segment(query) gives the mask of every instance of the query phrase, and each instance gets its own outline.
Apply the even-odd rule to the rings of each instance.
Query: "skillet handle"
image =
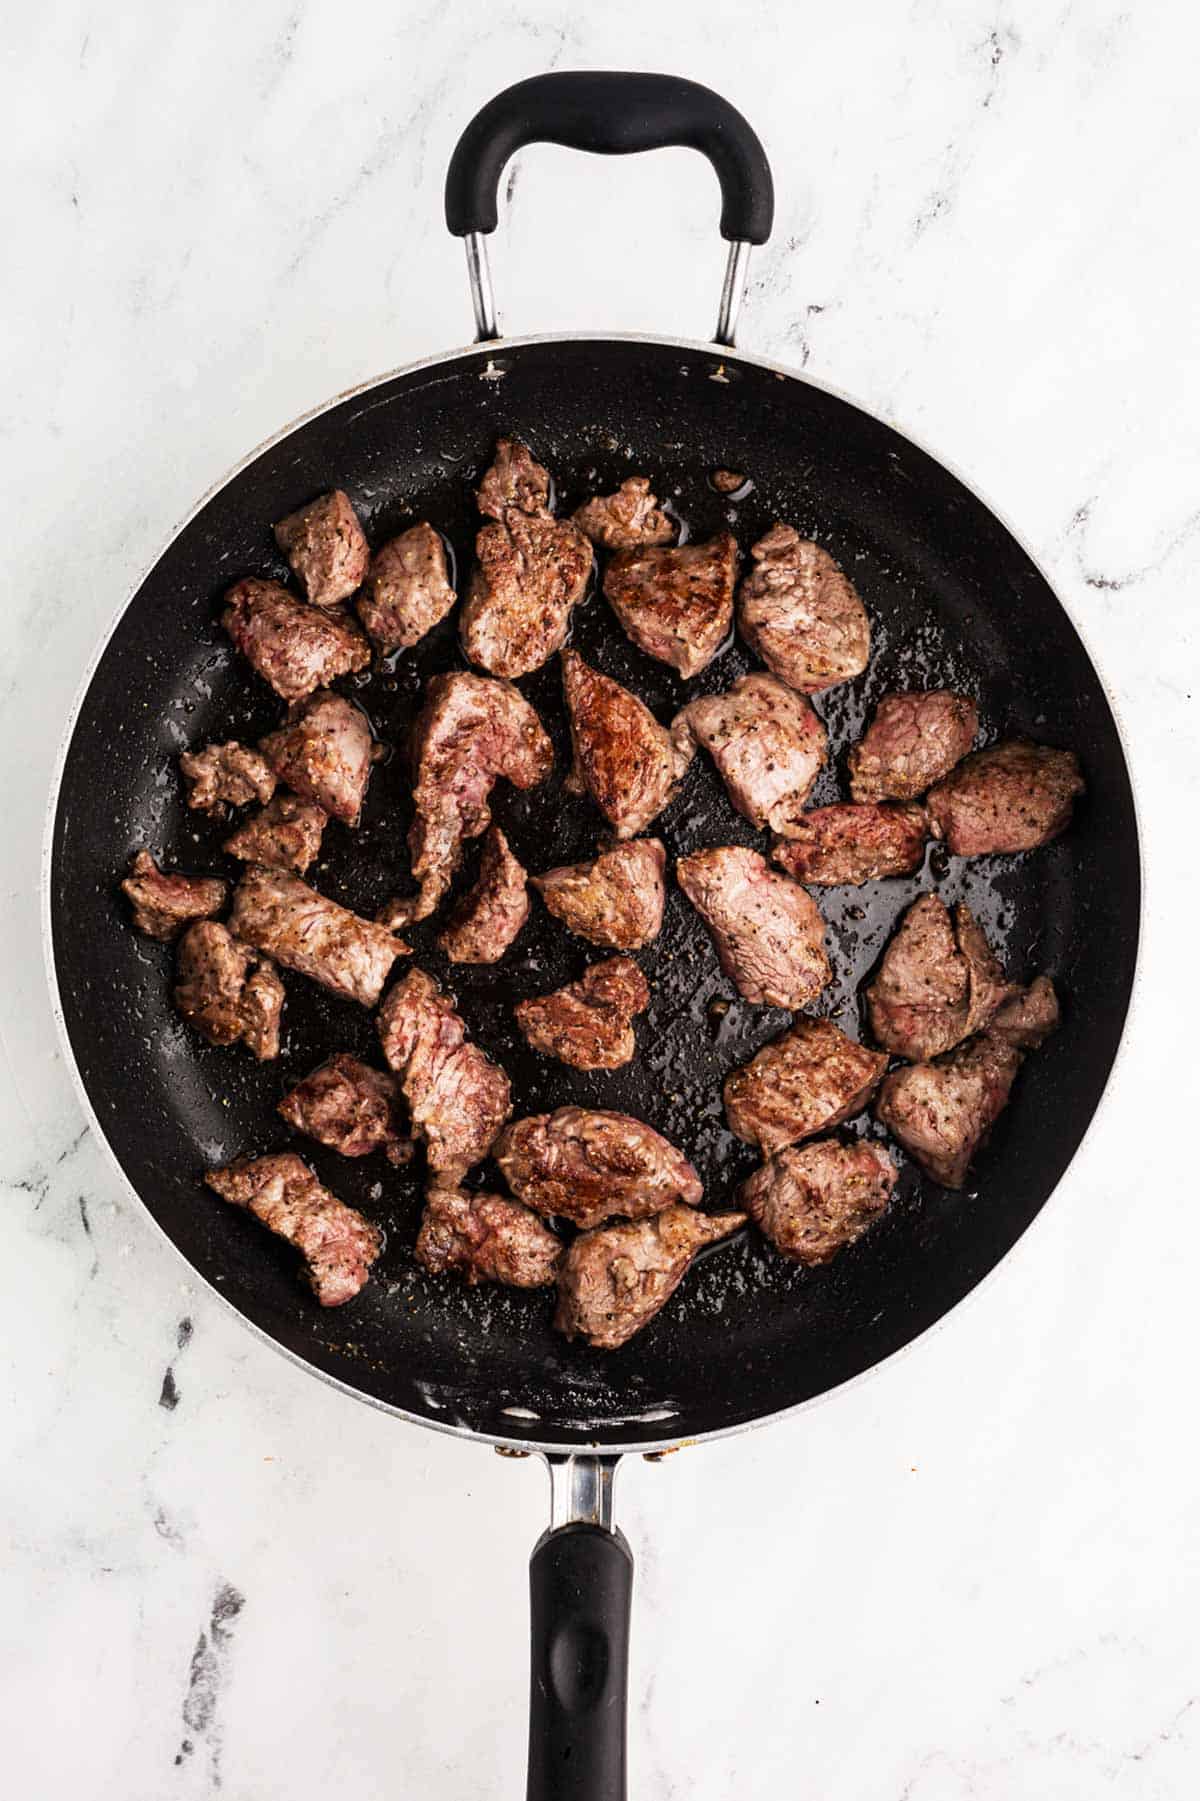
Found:
[[[765,243],[771,232],[774,207],[772,175],[762,144],[744,117],[724,98],[697,83],[661,74],[613,72],[554,72],[516,83],[489,102],[466,127],[451,157],[445,188],[445,218],[451,234],[465,239],[479,342],[499,337],[490,285],[485,239],[497,226],[497,189],[505,166],[515,151],[533,142],[551,142],[598,154],[621,154],[671,146],[693,147],[706,155],[717,175],[722,194],[721,234],[731,245],[716,341],[732,345],[735,314],[743,292],[749,246]]]

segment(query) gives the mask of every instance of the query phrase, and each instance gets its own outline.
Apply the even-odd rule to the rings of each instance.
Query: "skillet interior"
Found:
[[[621,339],[495,345],[395,377],[318,415],[261,454],[203,506],[148,576],[112,634],[84,699],[67,753],[53,836],[51,917],[59,990],[71,1044],[96,1114],[131,1184],[186,1257],[235,1307],[290,1351],[369,1398],[437,1424],[533,1444],[666,1442],[732,1428],[807,1399],[863,1370],[935,1322],[1007,1252],[1048,1196],[1083,1136],[1118,1046],[1135,964],[1140,873],[1132,798],[1117,732],[1096,673],[1046,582],[1014,539],[954,477],[884,424],[795,377],[699,349]],[[115,882],[142,843],[186,870],[233,869],[218,849],[225,830],[182,807],[175,758],[212,737],[257,738],[284,709],[234,655],[217,624],[222,590],[240,574],[285,575],[270,523],[335,482],[350,491],[373,543],[423,517],[446,533],[465,575],[477,522],[471,493],[497,433],[523,435],[555,474],[561,508],[643,471],[698,538],[729,520],[744,549],[778,516],[824,542],[851,572],[873,617],[874,653],[865,677],[816,700],[840,755],[888,686],[956,684],[978,696],[985,733],[1015,730],[1078,750],[1090,785],[1068,837],[1032,858],[949,864],[938,890],[973,905],[1016,978],[1047,970],[1063,992],[1065,1024],[1020,1082],[966,1193],[951,1196],[906,1165],[889,1215],[858,1245],[820,1272],[792,1268],[751,1233],[705,1257],[662,1317],[614,1356],[567,1344],[550,1329],[551,1299],[427,1279],[408,1257],[420,1210],[420,1174],[296,1144],[337,1192],[386,1226],[387,1248],[365,1293],[344,1310],[320,1311],[298,1283],[290,1251],[199,1185],[205,1165],[290,1143],[273,1107],[284,1088],[337,1047],[375,1057],[370,1016],[289,976],[283,1056],[272,1066],[197,1044],[169,1005],[170,952],[132,933]],[[511,1027],[511,1001],[576,977],[592,955],[541,909],[497,968],[447,970],[425,927],[412,934],[418,962],[452,985],[473,1034],[511,1071],[519,1112],[579,1101],[642,1115],[690,1152],[716,1206],[756,1160],[723,1129],[721,1077],[786,1025],[787,1015],[734,1002],[720,1019],[710,1004],[730,998],[703,927],[675,890],[660,942],[641,956],[655,991],[638,1062],[624,1073],[583,1075],[531,1055]],[[315,880],[323,890],[368,914],[407,883],[408,786],[401,749],[376,771],[361,831],[330,825]],[[561,793],[566,729],[553,665],[521,683],[554,734],[559,760],[549,791],[496,791],[494,812],[533,871],[590,854],[603,824],[592,808]],[[855,1033],[859,990],[901,910],[935,872],[907,880],[815,892],[826,919],[837,979],[822,1004]],[[628,643],[596,593],[577,611],[574,643],[668,719],[686,695],[722,688],[753,664],[738,642],[687,687]],[[401,747],[426,675],[460,662],[452,622],[391,668],[349,685],[387,744]],[[658,827],[671,857],[704,844],[761,841],[733,811],[703,756]],[[720,498],[706,478],[715,465],[746,470],[755,486],[740,503]],[[814,800],[835,798],[837,774],[828,770]]]

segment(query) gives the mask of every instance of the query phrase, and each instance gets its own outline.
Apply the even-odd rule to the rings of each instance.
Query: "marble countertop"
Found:
[[[441,178],[457,129],[501,85],[548,67],[659,66],[711,83],[747,112],[770,148],[780,201],[775,240],[755,261],[740,343],[812,371],[944,452],[1017,526],[1080,624],[1117,696],[1138,788],[1149,878],[1139,999],[1108,1100],[1070,1174],[1013,1257],[945,1326],[863,1384],[776,1428],[621,1472],[617,1512],[639,1558],[632,1677],[632,1794],[649,1797],[930,1801],[1184,1797],[1200,1782],[1200,1674],[1194,1625],[1200,1533],[1194,1418],[1200,1217],[1172,1115],[1147,1131],[1163,1090],[1195,1103],[1194,846],[1198,579],[1200,575],[1200,358],[1193,211],[1200,178],[1196,19],[1180,7],[1010,4],[658,5],[283,3],[176,10],[64,0],[8,44],[3,448],[5,828],[0,1161],[4,1346],[0,1704],[13,1794],[118,1798],[512,1797],[523,1789],[527,1553],[547,1517],[544,1469],[392,1421],[313,1382],[256,1342],[189,1275],[119,1185],[84,1126],[56,1041],[43,978],[38,891],[43,809],[60,728],[94,640],[194,500],[252,445],[333,392],[469,336],[462,254],[440,223]],[[601,327],[704,336],[714,316],[721,264],[709,170],[687,151],[603,164],[540,147],[514,163],[493,269],[510,330]]]

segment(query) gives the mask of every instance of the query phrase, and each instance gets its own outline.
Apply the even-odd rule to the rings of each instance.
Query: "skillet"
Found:
[[[52,801],[46,898],[52,995],[87,1113],[133,1191],[191,1266],[262,1336],[315,1374],[402,1418],[549,1460],[553,1522],[533,1552],[529,1798],[614,1801],[625,1793],[624,1695],[632,1557],[612,1518],[612,1473],[623,1452],[657,1453],[778,1417],[864,1372],[927,1330],[1005,1256],[1056,1187],[1096,1111],[1121,1035],[1136,963],[1141,874],[1133,799],[1117,726],[1099,677],[1048,582],[1010,531],[958,477],[895,429],[807,378],[732,348],[750,250],[769,236],[774,198],[765,153],[744,119],[713,92],[668,76],[612,74],[544,75],[505,91],[472,120],[453,155],[446,186],[447,226],[465,241],[479,341],[370,383],[318,409],[254,454],[200,505],[121,612],[98,651],[69,724]],[[520,435],[554,474],[560,511],[645,472],[694,540],[730,525],[744,550],[778,517],[819,538],[852,575],[873,620],[869,671],[815,701],[838,751],[812,802],[837,798],[846,748],[888,688],[949,684],[976,695],[986,738],[1012,731],[1077,750],[1089,784],[1068,836],[1031,857],[954,862],[935,849],[915,878],[819,892],[836,979],[818,1006],[858,1034],[858,994],[900,913],[923,887],[972,906],[1016,980],[1046,970],[1064,997],[1064,1024],[1017,1087],[963,1194],[948,1193],[906,1165],[887,1216],[825,1269],[792,1267],[749,1231],[702,1258],[664,1314],[616,1354],[567,1343],[551,1330],[552,1298],[427,1278],[409,1257],[420,1214],[420,1175],[303,1146],[321,1178],[386,1229],[386,1249],[365,1292],[348,1308],[322,1312],[303,1294],[289,1250],[199,1185],[203,1168],[287,1142],[273,1107],[284,1089],[336,1047],[373,1058],[374,1023],[363,1011],[289,978],[284,1053],[275,1065],[197,1044],[171,1010],[168,952],[132,933],[114,882],[143,843],[191,870],[221,869],[224,826],[186,813],[174,769],[179,752],[217,736],[253,741],[279,722],[280,704],[234,655],[217,624],[222,590],[243,573],[286,578],[269,525],[334,484],[348,490],[374,544],[423,517],[445,534],[465,577],[477,524],[472,492],[499,434]],[[537,140],[608,154],[682,144],[702,150],[718,174],[729,260],[714,343],[598,336],[499,338],[486,262],[500,175],[514,150]],[[645,961],[655,995],[635,1065],[616,1074],[581,1074],[533,1056],[512,1027],[512,1001],[579,976],[583,950],[540,908],[500,966],[450,969],[432,945],[433,922],[411,934],[416,962],[453,988],[473,1036],[510,1071],[519,1113],[576,1102],[642,1116],[688,1152],[718,1206],[756,1160],[724,1128],[721,1078],[787,1024],[787,1014],[732,1002],[700,921],[673,890],[661,937]],[[357,834],[332,825],[314,880],[364,914],[410,886],[404,842],[412,809],[401,748],[430,673],[462,664],[451,619],[410,652],[343,687],[364,705],[385,748]],[[558,768],[549,792],[497,789],[493,808],[522,862],[536,871],[594,854],[600,817],[561,791],[568,735],[553,663],[520,684],[555,738]],[[685,698],[726,687],[754,664],[737,640],[691,684],[632,647],[595,593],[576,610],[573,643],[668,720]],[[703,757],[656,828],[671,858],[705,844],[757,842]],[[730,499],[708,479],[716,467],[745,471],[751,484]]]

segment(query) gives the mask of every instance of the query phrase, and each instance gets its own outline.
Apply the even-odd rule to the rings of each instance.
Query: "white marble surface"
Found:
[[[929,1801],[1185,1797],[1200,1785],[1199,1512],[1194,1398],[1200,1225],[1195,1179],[1174,1135],[1196,1102],[1194,953],[1197,587],[1200,576],[1200,363],[1195,196],[1200,184],[1196,13],[1178,4],[849,1],[838,7],[443,2],[278,0],[185,9],[58,0],[6,34],[2,447],[5,832],[2,929],[0,1513],[0,1700],[9,1793],[132,1800],[513,1797],[523,1785],[526,1554],[545,1517],[543,1470],[389,1421],[303,1378],[193,1287],[86,1136],[52,1029],[42,973],[37,888],[43,805],[59,728],[94,638],[195,497],[262,436],[334,391],[468,335],[461,253],[439,222],[442,173],[457,128],[500,85],[550,66],[661,66],[710,82],[749,112],[772,152],[780,200],[775,242],[757,261],[742,344],[808,367],[944,451],[1017,523],[1087,634],[1115,691],[1132,750],[1150,875],[1140,999],[1109,1101],[1068,1178],[1016,1255],[943,1329],[865,1384],[776,1429],[623,1472],[619,1512],[638,1553],[631,1786],[636,1797]],[[602,165],[546,148],[521,155],[494,262],[510,329],[611,327],[702,335],[711,323],[720,263],[710,174],[688,152]],[[610,267],[608,246],[637,243],[637,260]]]

